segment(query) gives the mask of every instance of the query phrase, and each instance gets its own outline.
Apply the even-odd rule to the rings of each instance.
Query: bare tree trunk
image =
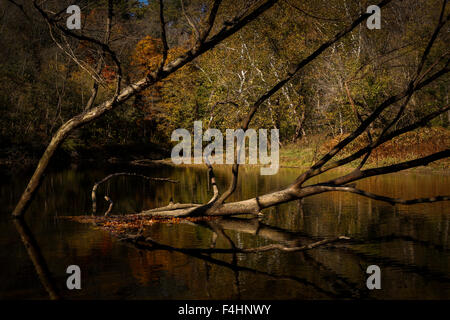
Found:
[[[43,175],[54,153],[59,146],[64,140],[66,136],[70,133],[74,126],[67,123],[61,127],[54,136],[46,149],[37,166],[34,173],[21,197],[15,208],[13,212],[13,216],[18,217],[22,215],[28,207],[32,199],[35,194],[37,189],[42,181]]]
[[[300,117],[299,118],[297,114],[297,124],[294,136],[293,137],[292,142],[295,142],[306,134],[305,133],[303,126],[305,121],[306,115],[306,108],[307,107],[303,108],[302,113]]]

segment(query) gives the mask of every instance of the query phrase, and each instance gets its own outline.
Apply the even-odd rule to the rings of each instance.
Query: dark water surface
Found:
[[[131,177],[116,177],[98,188],[99,214],[107,209],[102,195],[108,194],[115,203],[113,214],[131,213],[168,204],[171,197],[177,202],[206,202],[211,196],[206,171],[198,168],[174,168],[165,166],[156,168],[77,168],[54,170],[48,174],[27,214],[26,222],[50,271],[50,278],[62,296],[68,299],[319,299],[352,298],[397,299],[450,299],[450,240],[449,235],[450,211],[449,202],[395,207],[354,195],[339,193],[326,193],[305,199],[302,206],[294,202],[266,210],[261,220],[244,217],[223,220],[218,223],[235,245],[243,248],[278,243],[287,245],[308,243],[325,238],[345,235],[365,243],[337,244],[308,251],[286,253],[275,251],[252,254],[215,254],[198,257],[168,250],[142,251],[121,242],[105,231],[57,217],[90,214],[91,206],[90,192],[94,183],[110,173],[123,171],[137,172],[156,177],[168,177],[179,180],[179,184],[157,183]],[[27,174],[2,173],[0,183],[1,214],[0,219],[0,299],[48,299],[48,294],[38,275],[10,214],[25,185]],[[373,178],[359,182],[357,186],[372,192],[396,197],[409,198],[448,194],[450,190],[450,175],[411,172]],[[155,224],[148,231],[154,239],[171,246],[194,248],[209,248],[212,240],[212,231],[204,226],[184,224]],[[281,169],[277,176],[259,176],[259,169],[245,168],[240,171],[240,187],[233,199],[243,199],[287,186],[299,174],[299,169]],[[73,264],[80,266],[82,274],[82,290],[70,290],[66,288],[66,267]],[[381,268],[382,289],[369,291],[366,287],[366,268],[374,263]],[[229,180],[228,168],[219,168],[215,173],[222,191]],[[229,243],[224,236],[218,236],[217,248],[229,248]]]

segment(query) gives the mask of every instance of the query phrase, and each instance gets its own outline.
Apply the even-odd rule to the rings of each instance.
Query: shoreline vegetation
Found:
[[[176,165],[170,160],[170,149],[151,143],[146,144],[94,146],[90,148],[80,148],[63,146],[54,162],[59,164],[84,163],[95,162],[99,163],[122,164],[145,167],[151,166],[164,165],[183,167],[205,167],[205,163],[197,164],[193,163]],[[419,129],[387,142],[374,150],[366,164],[365,168],[384,166],[425,156],[434,152],[439,152],[450,145],[450,129],[441,127],[432,127]],[[282,142],[280,146],[280,168],[298,168],[307,169],[324,154],[347,136],[345,134],[334,137],[323,135],[307,136],[297,143]],[[4,158],[5,151],[0,160],[0,167],[8,169],[23,169],[33,166],[38,162],[39,154],[35,151],[33,155],[17,152],[9,152],[9,157]],[[446,173],[450,166],[450,159],[443,159],[424,166],[407,170],[410,171],[436,171]],[[342,152],[341,157],[348,155],[367,144],[367,138],[362,137],[350,145]],[[357,167],[360,159],[342,167],[349,170]],[[227,164],[216,164],[217,167],[232,167]],[[245,167],[260,167],[261,165],[254,165],[246,164]]]

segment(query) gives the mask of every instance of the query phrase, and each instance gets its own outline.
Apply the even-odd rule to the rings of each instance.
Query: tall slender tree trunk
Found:
[[[34,195],[42,180],[44,173],[47,168],[50,161],[54,153],[64,140],[71,131],[82,124],[82,121],[76,118],[72,118],[60,127],[54,136],[44,152],[27,186],[15,208],[13,212],[14,217],[21,217],[28,207]]]

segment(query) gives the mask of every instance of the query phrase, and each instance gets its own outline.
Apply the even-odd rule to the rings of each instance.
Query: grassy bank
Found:
[[[444,150],[450,146],[450,130],[445,128],[437,127],[431,128],[423,128],[410,132],[385,143],[374,150],[366,163],[365,167],[385,166],[426,156],[430,154]],[[294,144],[284,144],[280,149],[280,163],[282,167],[308,167],[326,153],[334,146],[348,135],[342,135],[334,137],[327,137],[323,135],[317,135],[315,136],[307,137],[298,143]],[[353,153],[366,145],[368,141],[366,135],[353,142],[340,152],[338,159],[343,158]],[[428,167],[436,169],[450,169],[450,159],[446,158],[432,163]],[[360,159],[345,166],[351,168],[358,166]]]
[[[450,146],[450,130],[438,127],[432,128],[422,128],[413,132],[408,133],[391,141],[387,142],[373,151],[364,168],[376,167],[389,165],[419,158],[445,149]],[[316,161],[347,136],[345,135],[333,137],[322,135],[316,135],[304,138],[299,143],[293,144],[283,143],[280,148],[280,167],[285,168],[308,168]],[[205,164],[195,164],[193,158],[191,164],[185,164],[175,165],[169,157],[161,160],[150,160],[146,159],[133,161],[132,165],[141,166],[154,166],[163,164],[172,166],[193,167],[205,168]],[[443,159],[426,166],[409,169],[415,171],[431,170],[435,172],[450,174],[450,159]],[[352,143],[339,153],[337,159],[343,158],[366,146],[367,142],[367,137],[361,137],[360,139]],[[342,167],[345,170],[350,170],[358,166],[361,158]],[[227,170],[231,165],[223,164],[216,164],[214,168]],[[246,164],[245,167],[259,166]]]

